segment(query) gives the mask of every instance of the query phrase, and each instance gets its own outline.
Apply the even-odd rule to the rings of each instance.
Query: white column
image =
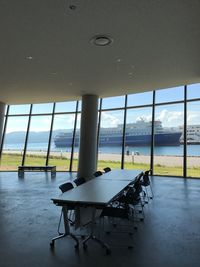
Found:
[[[91,179],[93,174],[96,170],[97,166],[97,159],[96,155],[97,145],[97,131],[98,109],[98,96],[94,95],[84,95],[82,98],[82,107],[80,135],[79,159],[78,166],[78,177],[83,177],[88,180]]]
[[[5,104],[1,102],[0,103],[0,143],[1,145],[2,137],[3,127],[5,112]]]

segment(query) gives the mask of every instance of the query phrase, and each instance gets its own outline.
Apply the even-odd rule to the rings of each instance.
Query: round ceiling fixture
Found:
[[[75,10],[77,7],[75,5],[71,5],[68,7],[72,10]]]
[[[31,56],[26,56],[27,61],[28,60],[32,60],[34,58]]]
[[[113,41],[113,40],[110,36],[106,35],[98,35],[94,36],[91,40],[91,43],[97,46],[106,46],[110,45]]]

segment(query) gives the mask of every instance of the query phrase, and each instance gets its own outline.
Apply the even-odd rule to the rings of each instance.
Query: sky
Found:
[[[175,127],[183,125],[183,103],[179,104],[155,106],[155,119],[162,121],[163,127]],[[30,129],[32,131],[47,131],[50,129],[51,121],[51,115],[48,114],[52,113],[53,107],[53,103],[46,103],[42,104],[33,104],[32,114],[46,113],[47,115],[35,116],[32,117]],[[159,90],[156,91],[156,103],[161,103],[173,101],[182,101],[184,97],[184,86],[179,87]],[[116,111],[102,111],[101,119],[101,127],[117,127],[118,124],[122,124],[124,119],[124,110],[118,110]],[[151,121],[152,107],[140,107],[142,108],[128,109],[127,112],[127,123],[136,122],[142,118],[146,121]],[[128,95],[127,107],[135,106],[152,104],[153,94],[151,90],[150,92]],[[56,114],[54,120],[54,129],[73,129],[75,114]],[[7,133],[15,131],[27,131],[28,116],[21,116],[19,117],[9,117],[7,128]],[[187,124],[200,124],[200,101],[195,102],[189,102],[187,106]],[[102,109],[121,108],[125,106],[125,96],[104,98],[102,102]],[[70,102],[62,102],[56,103],[55,112],[75,112],[76,108],[76,101]],[[30,110],[30,105],[14,105],[10,107],[9,114],[28,114]],[[193,85],[188,85],[187,98],[190,99],[200,98],[200,84]],[[78,129],[80,126],[80,113],[78,119]],[[81,103],[79,100],[79,112],[81,109]]]

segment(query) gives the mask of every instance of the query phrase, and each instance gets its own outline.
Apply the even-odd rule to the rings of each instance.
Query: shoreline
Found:
[[[159,155],[155,155],[154,158],[154,164],[157,165],[173,167],[182,167],[183,165],[183,156],[160,155]],[[124,159],[125,164],[128,163],[137,163],[150,164],[150,156],[148,155],[126,155],[125,154]],[[103,161],[107,161],[120,162],[121,160],[121,154],[115,154],[99,153],[98,156],[98,160]],[[188,156],[187,159],[187,166],[190,167],[200,167],[200,156]],[[54,151],[50,153],[50,156],[54,156],[59,158],[62,159],[70,159],[71,155],[71,152],[61,152]],[[45,151],[40,151],[42,150],[36,151],[27,151],[27,155],[33,155],[46,156],[47,152]],[[13,154],[22,155],[22,151],[16,150],[4,150],[3,154]],[[78,152],[74,152],[74,159],[78,159]]]

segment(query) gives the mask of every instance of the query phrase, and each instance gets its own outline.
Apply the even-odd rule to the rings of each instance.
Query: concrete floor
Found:
[[[88,244],[88,248],[85,252],[81,246],[78,252],[74,248],[74,242],[69,238],[65,238],[56,242],[54,252],[50,250],[49,245],[50,239],[56,235],[58,220],[60,213],[60,208],[55,206],[51,201],[51,197],[53,197],[60,193],[58,186],[69,178],[74,178],[68,173],[57,173],[56,178],[52,179],[50,174],[40,173],[26,173],[24,179],[18,179],[17,173],[1,173],[0,174],[0,261],[0,267],[21,267],[25,266],[34,267],[69,266],[67,267],[84,266],[90,267],[107,266],[134,266],[138,267],[143,266],[147,267],[156,266],[160,267],[164,266],[177,267],[200,267],[200,180],[186,180],[179,178],[153,177],[152,180],[155,196],[154,200],[145,208],[145,221],[139,223],[138,230],[134,233],[132,241],[134,247],[131,251],[125,246],[121,244],[130,237],[120,235],[113,237],[115,241],[111,255],[106,255],[105,251],[97,244],[90,241]]]

